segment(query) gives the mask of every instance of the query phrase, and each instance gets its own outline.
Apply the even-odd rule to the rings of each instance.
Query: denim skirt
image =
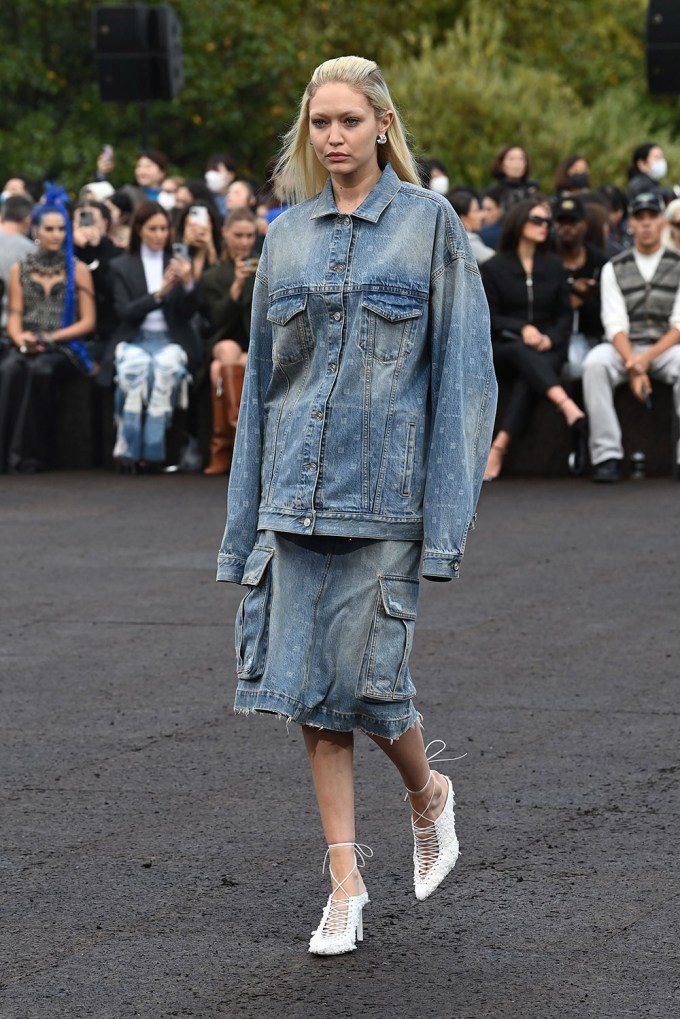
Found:
[[[238,682],[235,700],[236,713],[268,712],[301,724],[339,731],[357,730],[394,740],[415,724],[418,716],[413,704],[415,689],[408,669],[418,602],[421,542],[318,536],[295,536],[273,531],[259,532],[257,543],[247,561],[242,582],[248,589],[237,613],[235,638]]]

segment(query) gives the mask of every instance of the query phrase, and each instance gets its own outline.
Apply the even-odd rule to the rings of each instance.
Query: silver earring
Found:
[[[381,132],[377,137],[377,144],[382,145],[386,144],[387,142],[387,136],[385,132]]]

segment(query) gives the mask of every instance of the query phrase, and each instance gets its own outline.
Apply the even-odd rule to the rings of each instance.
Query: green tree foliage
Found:
[[[340,11],[330,0],[171,0],[183,23],[186,86],[175,101],[149,104],[150,143],[168,153],[176,170],[190,174],[202,171],[206,156],[215,151],[232,151],[243,170],[259,177],[295,114],[298,99],[315,64],[342,51],[359,53],[379,60],[404,111],[419,150],[445,159],[452,179],[486,184],[491,155],[511,138],[528,147],[538,174],[549,186],[557,161],[571,150],[583,151],[593,163],[597,179],[621,179],[633,146],[651,136],[661,141],[680,177],[680,149],[674,140],[680,128],[676,101],[649,100],[644,83],[643,42],[645,0],[476,0],[357,0]],[[141,137],[140,111],[136,104],[101,103],[98,96],[92,36],[93,0],[15,0],[3,8],[0,32],[0,177],[19,172],[41,179],[58,178],[73,188],[92,177],[98,151],[104,142],[114,144],[118,158],[114,184],[130,180]]]

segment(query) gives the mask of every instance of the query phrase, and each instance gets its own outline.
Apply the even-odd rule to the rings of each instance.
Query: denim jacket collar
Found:
[[[384,167],[380,178],[363,202],[351,215],[355,217],[375,223],[379,221],[380,217],[400,189],[402,183],[388,162]],[[333,194],[330,175],[323,189],[318,196],[310,218],[314,219],[330,215],[339,215]]]

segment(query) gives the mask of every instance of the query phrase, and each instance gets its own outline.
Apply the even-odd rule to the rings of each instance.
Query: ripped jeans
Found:
[[[133,342],[122,342],[117,345],[115,355],[117,386],[115,396],[115,413],[117,428],[117,437],[114,449],[114,457],[123,460],[161,462],[165,460],[165,432],[170,423],[175,406],[186,408],[188,401],[188,386],[187,355],[182,347],[172,342],[167,332],[152,332],[141,330]]]

